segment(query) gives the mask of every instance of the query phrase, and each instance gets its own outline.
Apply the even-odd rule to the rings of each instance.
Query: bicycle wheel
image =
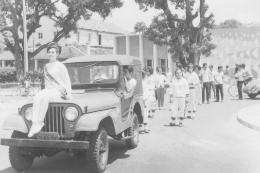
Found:
[[[234,85],[230,85],[228,89],[228,93],[231,95],[229,96],[236,97],[238,96],[238,91],[237,86],[233,84]]]
[[[12,95],[15,96],[21,96],[21,89],[18,87],[16,87],[12,89]]]

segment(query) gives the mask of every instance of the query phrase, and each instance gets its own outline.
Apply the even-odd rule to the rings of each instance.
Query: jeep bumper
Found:
[[[1,141],[1,145],[10,146],[29,147],[43,148],[47,148],[66,149],[77,149],[84,150],[89,149],[89,142],[83,141],[64,140],[47,140],[29,139],[10,139],[2,138]]]

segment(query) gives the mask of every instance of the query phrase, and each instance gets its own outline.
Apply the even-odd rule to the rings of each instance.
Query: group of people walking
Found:
[[[189,64],[186,69],[182,68],[181,63],[176,63],[177,70],[172,74],[168,68],[165,77],[162,73],[162,69],[157,67],[155,73],[150,66],[142,71],[143,79],[144,102],[145,104],[145,117],[153,117],[156,109],[156,104],[158,101],[158,110],[162,110],[164,103],[164,96],[167,90],[169,91],[171,103],[172,103],[171,110],[171,126],[179,125],[180,127],[183,126],[183,119],[184,121],[186,110],[187,112],[187,118],[195,119],[196,115],[196,106],[205,103],[210,104],[211,92],[213,90],[215,102],[223,102],[224,98],[223,89],[223,85],[225,78],[222,66],[218,66],[218,70],[213,72],[213,67],[212,65],[208,67],[206,63],[203,64],[203,68],[197,65]],[[148,134],[148,128],[146,124],[145,130]],[[179,119],[178,123],[175,122]]]

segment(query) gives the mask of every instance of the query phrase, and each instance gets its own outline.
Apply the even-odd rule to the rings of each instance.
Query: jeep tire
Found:
[[[133,136],[130,138],[125,140],[127,148],[130,149],[136,148],[138,144],[139,140],[139,123],[137,115],[134,113],[131,126],[125,131],[125,136]]]
[[[24,154],[23,155],[24,147],[10,146],[9,149],[9,159],[12,166],[15,170],[20,171],[24,171],[28,169],[32,166],[35,157],[30,155]],[[13,131],[11,138],[27,138],[27,134],[17,131]]]
[[[109,151],[109,145],[108,140],[107,133],[104,128],[100,127],[99,128],[96,132],[92,132],[90,135],[89,145],[89,149],[87,152],[87,162],[88,168],[91,172],[100,173],[104,172],[105,171],[108,159]]]

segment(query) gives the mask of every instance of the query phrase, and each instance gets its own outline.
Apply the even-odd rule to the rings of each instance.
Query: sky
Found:
[[[233,18],[243,23],[260,23],[260,0],[206,0],[206,2],[209,6],[209,11],[208,9],[207,15],[213,13],[215,17],[215,20],[217,24],[226,20]],[[133,0],[124,0],[124,6],[118,9],[113,10],[111,15],[104,20],[105,22],[113,23],[118,26],[132,33],[135,23],[143,21],[147,25],[151,24],[152,17],[161,12],[153,9],[148,9],[150,10],[146,12],[140,11],[137,3]],[[176,11],[173,7],[171,12],[177,13],[180,18],[184,16],[184,13],[181,11]],[[103,20],[98,14],[93,14],[92,19],[97,20]],[[196,5],[195,10],[198,10],[199,0],[196,0]],[[195,26],[198,24],[198,20],[193,22]]]

